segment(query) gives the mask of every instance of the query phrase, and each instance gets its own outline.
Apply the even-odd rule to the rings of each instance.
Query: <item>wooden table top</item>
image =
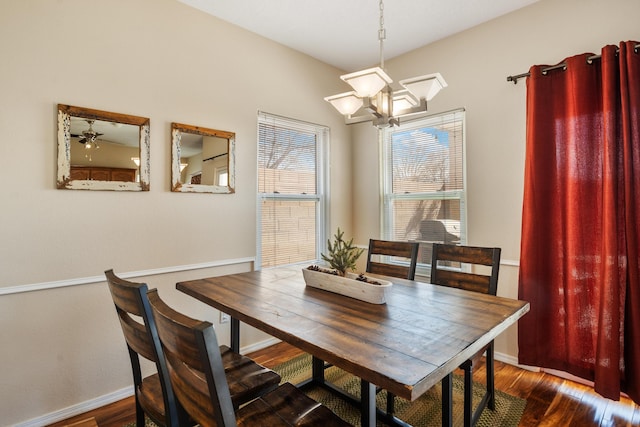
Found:
[[[177,283],[177,289],[250,325],[408,400],[415,400],[529,311],[529,303],[521,301],[395,278],[384,278],[394,283],[386,303],[381,305],[371,304],[322,290],[305,286],[300,267],[285,267]]]

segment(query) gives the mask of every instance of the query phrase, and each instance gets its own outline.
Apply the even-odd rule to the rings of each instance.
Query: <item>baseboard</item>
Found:
[[[494,360],[495,360],[526,370],[534,372],[539,372],[540,368],[524,365],[520,365],[518,362],[518,358],[514,356],[510,355],[504,353],[494,352]]]
[[[246,346],[240,348],[240,354],[246,354],[260,350],[281,342],[282,341],[276,338],[272,337],[271,338]]]
[[[94,399],[77,404],[24,422],[16,424],[14,427],[39,427],[55,423],[110,404],[126,398],[132,396],[134,392],[133,386],[125,388]]]
[[[131,386],[106,395],[65,408],[15,425],[14,427],[39,427],[55,423],[113,403],[133,395],[134,391],[132,386]],[[281,340],[274,338],[270,338],[248,346],[240,348],[240,353],[245,354],[260,350],[281,342]]]

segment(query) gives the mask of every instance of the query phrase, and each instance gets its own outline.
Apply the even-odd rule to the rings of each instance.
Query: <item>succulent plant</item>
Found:
[[[334,236],[334,241],[328,240],[328,256],[324,254],[321,254],[323,260],[327,262],[331,267],[337,271],[340,276],[345,276],[347,270],[355,270],[357,261],[364,251],[364,249],[360,249],[353,245],[353,238],[346,242],[343,238],[344,234],[338,226],[337,232]]]

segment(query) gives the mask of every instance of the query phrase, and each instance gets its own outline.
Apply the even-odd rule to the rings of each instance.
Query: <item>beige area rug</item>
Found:
[[[396,416],[401,419],[416,427],[441,427],[441,388],[438,384],[412,403],[400,398],[395,399]],[[485,409],[481,415],[476,426],[481,427],[514,427],[518,426],[526,405],[526,400],[496,390],[496,410]],[[316,388],[305,391],[308,395],[327,406],[339,416],[355,426],[360,426],[360,414],[359,409],[340,397],[333,394],[322,388]],[[304,354],[279,365],[274,368],[282,377],[283,382],[299,383],[311,377],[311,355]],[[358,397],[360,393],[360,379],[336,367],[330,367],[325,372],[325,378],[337,386]],[[463,425],[463,379],[458,375],[453,375],[453,426]],[[485,389],[484,385],[474,382],[474,406],[480,401]],[[377,396],[377,406],[383,410],[386,406],[386,392],[382,391]],[[156,425],[147,419],[146,426],[151,427]],[[128,424],[124,427],[130,427],[136,424]],[[379,426],[386,425],[379,422]]]
[[[441,386],[435,386],[413,403],[399,398],[395,398],[395,409],[397,417],[414,426],[429,427],[441,427]],[[496,390],[496,410],[485,409],[481,415],[476,426],[483,427],[517,427],[524,411],[526,404],[526,400]],[[308,395],[326,405],[342,418],[355,426],[360,426],[360,414],[358,409],[339,397],[321,388],[306,391]],[[273,368],[281,375],[283,380],[296,384],[311,377],[311,355],[302,355]],[[325,372],[325,378],[332,383],[353,395],[360,397],[360,379],[336,367],[330,367]],[[461,376],[453,374],[453,426],[463,425],[463,380]],[[485,390],[484,385],[474,382],[474,402],[475,406],[481,399]],[[376,398],[378,408],[384,409],[386,405],[386,391],[381,391]]]

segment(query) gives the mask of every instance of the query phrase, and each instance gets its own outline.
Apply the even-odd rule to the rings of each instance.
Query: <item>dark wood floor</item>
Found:
[[[521,427],[538,426],[574,426],[578,427],[603,426],[629,427],[640,426],[640,408],[628,399],[623,398],[619,403],[602,398],[589,387],[545,373],[527,371],[501,362],[495,362],[495,378],[496,388],[510,394],[526,399],[527,405],[520,424]],[[49,426],[60,427],[86,420],[93,420],[101,427],[121,427],[124,423],[135,422],[135,409],[132,397]],[[267,367],[272,367],[300,354],[299,350],[285,343],[281,343],[263,350],[250,354],[253,359]],[[474,380],[484,381],[485,370],[481,368],[474,373]]]

